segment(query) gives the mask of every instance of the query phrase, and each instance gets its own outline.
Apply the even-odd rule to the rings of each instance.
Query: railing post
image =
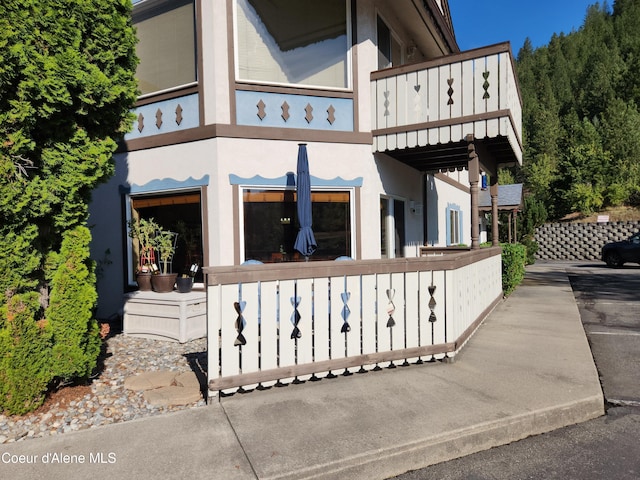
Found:
[[[471,249],[480,249],[479,240],[479,190],[478,186],[479,182],[479,161],[478,156],[475,150],[474,139],[473,135],[469,134],[466,138],[468,145],[469,167],[469,174],[471,201]]]
[[[499,192],[497,173],[497,168],[496,170],[496,175],[491,176],[490,192],[491,200],[492,228],[492,246],[499,246],[499,232],[498,209],[498,190]]]

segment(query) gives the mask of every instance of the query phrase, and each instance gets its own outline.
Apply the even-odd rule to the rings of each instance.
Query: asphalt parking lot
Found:
[[[640,265],[631,264],[615,269],[607,268],[601,261],[561,262],[570,282],[599,375],[607,405],[607,415],[596,419],[448,462],[443,463],[396,477],[401,480],[501,480],[528,479],[599,480],[603,478],[615,478],[619,480],[635,480],[640,477]]]
[[[635,406],[640,407],[640,266],[633,264],[626,265],[620,268],[610,269],[598,263],[584,263],[568,267],[567,269],[581,317],[601,380],[605,398],[610,405]]]

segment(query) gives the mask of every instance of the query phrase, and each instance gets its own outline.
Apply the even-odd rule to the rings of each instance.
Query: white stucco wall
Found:
[[[225,138],[216,138],[202,141],[138,151],[116,155],[116,174],[109,183],[98,188],[94,194],[90,222],[95,225],[92,247],[94,258],[102,258],[108,248],[113,264],[106,266],[100,282],[100,305],[113,305],[121,301],[124,284],[123,269],[126,263],[126,239],[124,195],[120,192],[122,187],[142,186],[154,181],[168,179],[182,181],[208,176],[206,219],[208,224],[208,252],[211,265],[232,265],[236,250],[242,251],[242,246],[234,244],[233,188],[228,178],[232,174],[245,179],[258,175],[265,178],[278,178],[296,170],[298,142],[288,141]],[[340,178],[347,181],[362,177],[360,193],[361,257],[369,259],[380,257],[380,199],[382,195],[405,200],[406,240],[405,256],[416,256],[422,242],[422,217],[409,212],[409,201],[421,203],[421,173],[403,165],[384,155],[372,155],[370,145],[318,143],[307,143],[311,176],[326,180]]]
[[[230,78],[227,66],[229,62],[229,57],[231,50],[228,40],[227,29],[227,15],[232,15],[227,10],[227,1],[214,1],[212,2],[201,2],[203,27],[202,28],[202,46],[207,55],[202,55],[202,65],[200,82],[203,86],[203,92],[204,118],[205,124],[230,124],[231,114],[229,98],[230,86]]]
[[[461,243],[471,246],[471,227],[470,194],[458,187],[436,179],[430,175],[427,180],[427,201],[425,207],[426,214],[428,221],[428,235],[426,241],[428,245],[438,246],[442,247],[447,246],[447,222],[446,209],[450,204],[459,207],[462,214],[462,220]],[[461,186],[468,187],[468,171],[446,174],[452,179],[458,182]]]

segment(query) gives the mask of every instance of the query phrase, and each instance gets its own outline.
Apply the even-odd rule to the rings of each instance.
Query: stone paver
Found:
[[[181,387],[189,388],[197,390],[200,390],[200,383],[195,373],[196,372],[186,372],[178,375],[175,379],[175,385]]]
[[[144,391],[144,397],[146,401],[152,405],[160,406],[183,405],[199,401],[202,397],[199,388],[195,389],[175,386],[168,386],[150,390]]]
[[[125,388],[132,390],[143,391],[143,397],[150,404],[156,406],[165,406],[186,405],[201,400],[202,396],[200,383],[195,372],[156,371],[158,372],[147,372],[125,379]]]
[[[178,372],[168,371],[157,371],[155,372],[145,372],[125,379],[124,386],[126,389],[139,391],[140,390],[149,390],[173,385]]]

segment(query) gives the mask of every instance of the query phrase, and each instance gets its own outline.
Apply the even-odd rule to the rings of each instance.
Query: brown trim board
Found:
[[[242,265],[207,267],[202,268],[207,277],[207,285],[211,286],[262,281],[303,279],[322,277],[336,277],[360,275],[378,273],[382,274],[411,272],[433,270],[454,270],[494,256],[501,255],[501,247],[489,247],[476,250],[467,250],[440,256],[429,256],[389,259],[358,260],[351,262],[319,261],[299,262],[292,262],[258,265]]]
[[[220,137],[231,138],[296,141],[328,143],[372,144],[372,133],[364,132],[332,131],[280,128],[272,127],[258,127],[234,125],[213,124],[171,133],[150,136],[123,142],[122,146],[118,149],[118,153],[148,149]]]

